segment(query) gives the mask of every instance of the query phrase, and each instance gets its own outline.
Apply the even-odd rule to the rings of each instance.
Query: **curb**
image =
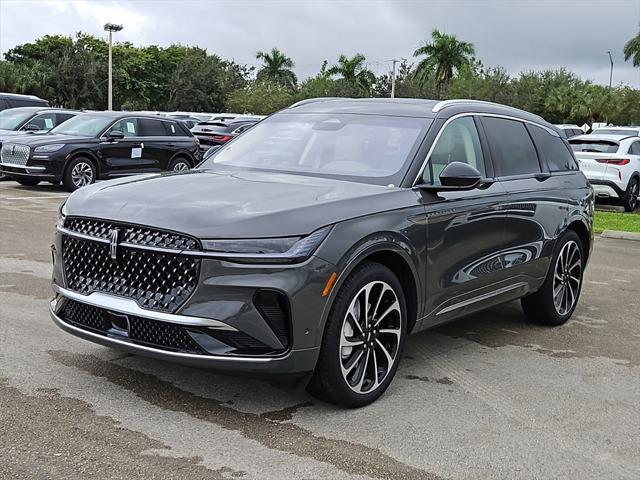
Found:
[[[627,240],[640,241],[640,233],[610,230],[604,230],[600,236],[604,238],[621,239]]]

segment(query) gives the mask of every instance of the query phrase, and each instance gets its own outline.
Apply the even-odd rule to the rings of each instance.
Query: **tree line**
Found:
[[[352,56],[340,55],[332,65],[326,59],[317,75],[300,81],[294,73],[295,62],[278,48],[257,52],[256,57],[262,64],[258,68],[223,59],[201,48],[180,45],[136,47],[127,41],[113,45],[114,108],[128,110],[192,111],[268,114],[302,99],[327,96],[366,97],[389,97],[391,89],[391,74],[377,75],[368,68],[365,56],[358,54]],[[415,49],[411,60],[402,60],[397,67],[395,97],[431,98],[435,99],[468,98],[502,103],[536,113],[555,123],[611,122],[615,124],[640,124],[640,90],[623,85],[610,88],[580,78],[566,69],[527,71],[512,77],[500,66],[485,66],[476,56],[475,45],[434,29],[430,39]],[[79,32],[75,37],[48,35],[8,50],[0,62],[0,91],[38,95],[56,106],[101,110],[107,107],[107,41]],[[640,33],[626,44],[623,55],[636,66],[640,67]]]

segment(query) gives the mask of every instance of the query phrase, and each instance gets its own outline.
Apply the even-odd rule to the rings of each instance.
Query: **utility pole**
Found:
[[[611,53],[611,51],[607,51],[610,61],[610,70],[609,89],[613,88],[612,87],[612,79],[614,64]]]
[[[109,32],[108,60],[108,109],[110,112],[113,108],[112,96],[113,98],[112,85],[112,33],[120,31],[123,29],[123,26],[110,23],[104,24],[104,30]]]
[[[392,60],[392,77],[391,94],[391,98],[395,98],[395,93],[396,73],[396,63],[400,62],[398,61],[400,60],[395,59]]]

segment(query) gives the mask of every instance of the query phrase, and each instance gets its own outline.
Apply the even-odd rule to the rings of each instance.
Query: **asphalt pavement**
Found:
[[[48,316],[51,243],[57,210],[67,194],[56,186],[21,187],[12,182],[0,182],[0,479],[366,479],[639,479],[640,467],[640,242],[598,238],[588,267],[580,304],[572,320],[560,328],[545,328],[526,322],[518,303],[510,303],[410,337],[396,380],[377,403],[359,410],[344,410],[319,402],[300,389],[289,389],[248,378],[237,378],[130,355],[83,341],[60,331]]]

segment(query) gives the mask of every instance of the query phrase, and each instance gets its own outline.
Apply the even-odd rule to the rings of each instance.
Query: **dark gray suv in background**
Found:
[[[72,194],[61,210],[54,248],[52,318],[61,328],[77,336],[126,351],[196,366],[257,374],[309,374],[309,391],[322,398],[350,408],[369,404],[386,391],[397,369],[407,335],[501,303],[519,299],[528,318],[546,326],[566,323],[576,307],[592,242],[593,191],[557,129],[536,115],[504,106],[467,100],[437,101],[402,99],[319,99],[301,102],[271,116],[220,149],[196,170],[116,180],[85,187]]]

